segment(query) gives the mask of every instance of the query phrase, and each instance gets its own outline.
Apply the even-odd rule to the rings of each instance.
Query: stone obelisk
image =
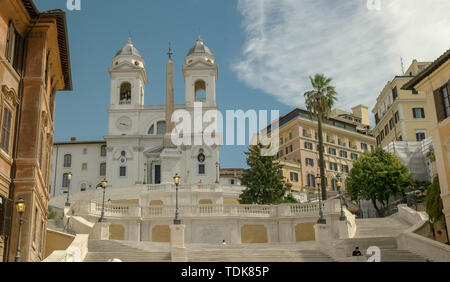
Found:
[[[164,140],[164,148],[171,148],[175,147],[171,140],[171,134],[174,128],[174,124],[171,120],[173,112],[175,107],[174,102],[174,68],[172,58],[173,53],[169,42],[169,50],[168,55],[169,57],[166,66],[166,101],[165,114],[166,128],[166,132]]]

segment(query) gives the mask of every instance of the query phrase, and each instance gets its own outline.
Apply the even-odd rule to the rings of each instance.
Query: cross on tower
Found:
[[[169,42],[169,50],[167,54],[168,54],[169,58],[170,59],[171,59],[173,54],[170,40]]]

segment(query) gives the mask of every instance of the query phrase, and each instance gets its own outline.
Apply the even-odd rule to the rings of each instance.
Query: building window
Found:
[[[298,182],[298,173],[292,172],[290,172],[290,180],[293,182]]]
[[[126,177],[126,167],[122,166],[121,168],[120,166],[120,176],[122,177]]]
[[[106,163],[101,163],[100,166],[100,176],[106,176]]]
[[[342,167],[342,170],[343,173],[348,173],[349,171],[349,166],[347,165],[342,165],[341,169]]]
[[[198,171],[200,175],[204,175],[205,173],[205,164],[199,164],[198,169]]]
[[[373,151],[375,150],[373,145],[370,145],[371,151],[371,152],[375,152]]]
[[[314,160],[309,158],[306,158],[306,166],[314,166]]]
[[[450,116],[450,88],[449,84],[447,84],[442,87],[434,92],[434,99],[438,122],[439,122],[445,119]]]
[[[281,158],[283,155],[283,151],[282,150],[277,153],[277,158]]]
[[[309,187],[314,187],[316,186],[315,179],[315,175],[311,174],[308,174],[307,177],[308,182],[307,180],[307,182]]]
[[[288,136],[289,140],[292,140],[293,136],[291,132],[290,132]]]
[[[357,160],[358,158],[358,154],[352,153],[351,156],[352,161],[353,160]]]
[[[284,141],[283,138],[280,138],[280,145],[283,145]]]
[[[64,188],[68,188],[70,185],[70,181],[68,175],[68,173],[64,173],[63,176],[62,183],[62,187]]]
[[[383,141],[385,136],[384,134],[384,130],[381,130],[380,136],[380,140]]]
[[[413,95],[416,95],[420,93],[415,89],[413,89],[412,92]]]
[[[86,189],[87,186],[86,183],[81,183],[80,187],[80,191],[82,192],[86,191],[87,187]]]
[[[333,148],[330,147],[328,151],[330,155],[336,155],[336,150],[337,149]]]
[[[32,242],[36,243],[37,235],[37,230],[38,214],[38,209],[36,206],[34,216],[33,229]]]
[[[64,154],[64,166],[65,168],[69,168],[71,167],[72,157],[70,154],[66,154],[65,156]]]
[[[286,149],[286,155],[292,153],[293,151],[293,145],[289,145],[291,146],[287,146]]]
[[[24,41],[23,37],[19,34],[14,25],[12,20],[10,21],[9,26],[6,45],[6,58],[17,72],[18,74],[22,75],[22,65],[24,57],[23,54],[23,49]]]
[[[340,151],[340,157],[344,158],[348,158],[348,154],[347,151],[341,150]]]
[[[83,153],[85,156],[88,152],[88,149],[87,148],[83,148]]]
[[[378,114],[379,113],[375,114],[375,119],[377,125],[380,121],[380,119]]]
[[[361,148],[363,151],[367,151],[368,149],[368,145],[364,143],[361,143]]]
[[[230,179],[230,183],[231,185],[235,185],[235,180],[234,179]]]
[[[414,108],[412,109],[413,113],[413,117],[417,119],[420,118],[425,118],[424,109],[422,108]]]
[[[307,138],[311,138],[312,136],[309,129],[303,129],[303,136]]]
[[[417,141],[422,141],[426,139],[425,132],[418,132],[417,131],[416,136]]]
[[[313,144],[309,142],[305,142],[304,145],[305,149],[312,150],[313,150]]]
[[[107,147],[106,145],[102,145],[101,148],[100,156],[102,157],[106,157],[107,155]]]
[[[43,142],[44,144],[43,132],[40,133],[40,137],[39,154],[39,166],[41,170],[41,173],[43,173],[43,168],[42,164],[43,158]]]
[[[12,116],[11,111],[6,107],[5,106],[4,111],[2,123],[2,130],[0,147],[6,152],[9,153],[10,139],[11,122]]]
[[[131,84],[127,82],[123,83],[122,83],[120,87],[120,104],[131,104]]]
[[[333,178],[332,180],[331,187],[332,185],[332,190],[335,191],[337,191],[338,187],[337,184],[337,180]]]
[[[158,122],[157,123],[157,135],[164,135],[166,132],[166,125],[165,121],[160,121]]]
[[[202,101],[206,100],[206,85],[205,81],[201,80],[197,80],[195,83],[195,100],[198,101]]]
[[[397,124],[400,120],[399,112],[397,111],[394,116],[395,124]]]
[[[82,166],[82,170],[87,170],[87,165],[88,167],[87,163],[83,163]]]
[[[154,133],[154,125],[151,125],[150,130],[149,128],[148,133],[149,135],[153,135]]]
[[[396,86],[392,89],[392,93],[393,101],[395,101],[397,99],[398,95],[397,86]]]
[[[329,164],[330,166],[330,170],[337,171],[338,171],[338,167],[337,163],[330,162]]]

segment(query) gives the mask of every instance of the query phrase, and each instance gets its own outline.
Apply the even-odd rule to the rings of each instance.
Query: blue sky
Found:
[[[228,109],[279,109],[286,114],[291,108],[279,102],[274,98],[258,90],[253,90],[240,81],[232,69],[232,62],[239,60],[241,49],[244,42],[244,35],[240,26],[241,16],[237,10],[236,1],[225,0],[211,1],[202,0],[194,1],[180,1],[154,0],[150,1],[134,0],[123,1],[99,0],[92,1],[82,0],[82,11],[68,11],[63,0],[37,0],[36,4],[40,10],[60,8],[66,11],[68,24],[73,82],[74,88],[73,92],[58,92],[56,104],[55,141],[69,140],[71,136],[75,136],[80,140],[100,140],[107,132],[107,109],[109,105],[110,84],[108,69],[115,54],[126,42],[131,31],[134,44],[146,61],[149,83],[146,88],[145,96],[146,104],[165,104],[165,66],[167,59],[168,42],[171,41],[174,49],[175,79],[175,103],[184,103],[184,83],[181,69],[184,57],[195,42],[199,33],[215,55],[219,69],[219,78],[216,89],[218,106],[223,113]],[[244,146],[224,146],[221,150],[221,167],[245,167]]]
[[[448,15],[450,0],[379,0],[380,10],[367,9],[366,0],[335,1],[331,0],[169,0],[81,0],[82,11],[67,11],[65,0],[35,0],[37,7],[41,10],[60,8],[67,13],[74,92],[58,92],[56,107],[55,141],[64,141],[75,135],[79,140],[97,140],[107,134],[107,112],[110,87],[108,70],[113,56],[125,43],[130,33],[137,48],[146,61],[149,83],[146,88],[146,104],[163,104],[165,97],[165,67],[168,42],[172,42],[174,50],[175,76],[175,103],[184,103],[184,84],[181,69],[184,56],[193,45],[199,32],[216,57],[219,70],[219,80],[217,84],[217,101],[219,109],[223,112],[228,109],[255,109],[280,110],[281,116],[296,107],[303,107],[303,93],[309,89],[308,76],[318,72],[331,76],[339,94],[339,100],[336,106],[347,110],[359,104],[366,104],[372,109],[376,102],[376,98],[388,80],[401,73],[400,57],[406,69],[414,57],[420,61],[433,61],[450,47],[450,19]],[[226,146],[221,149],[221,167],[245,167],[244,146]]]

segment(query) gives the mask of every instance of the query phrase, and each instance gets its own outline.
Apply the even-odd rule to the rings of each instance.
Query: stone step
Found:
[[[84,262],[106,262],[112,259],[119,259],[124,262],[171,262],[171,257],[170,253],[166,252],[161,253],[157,252],[149,253],[151,252],[88,252]]]

